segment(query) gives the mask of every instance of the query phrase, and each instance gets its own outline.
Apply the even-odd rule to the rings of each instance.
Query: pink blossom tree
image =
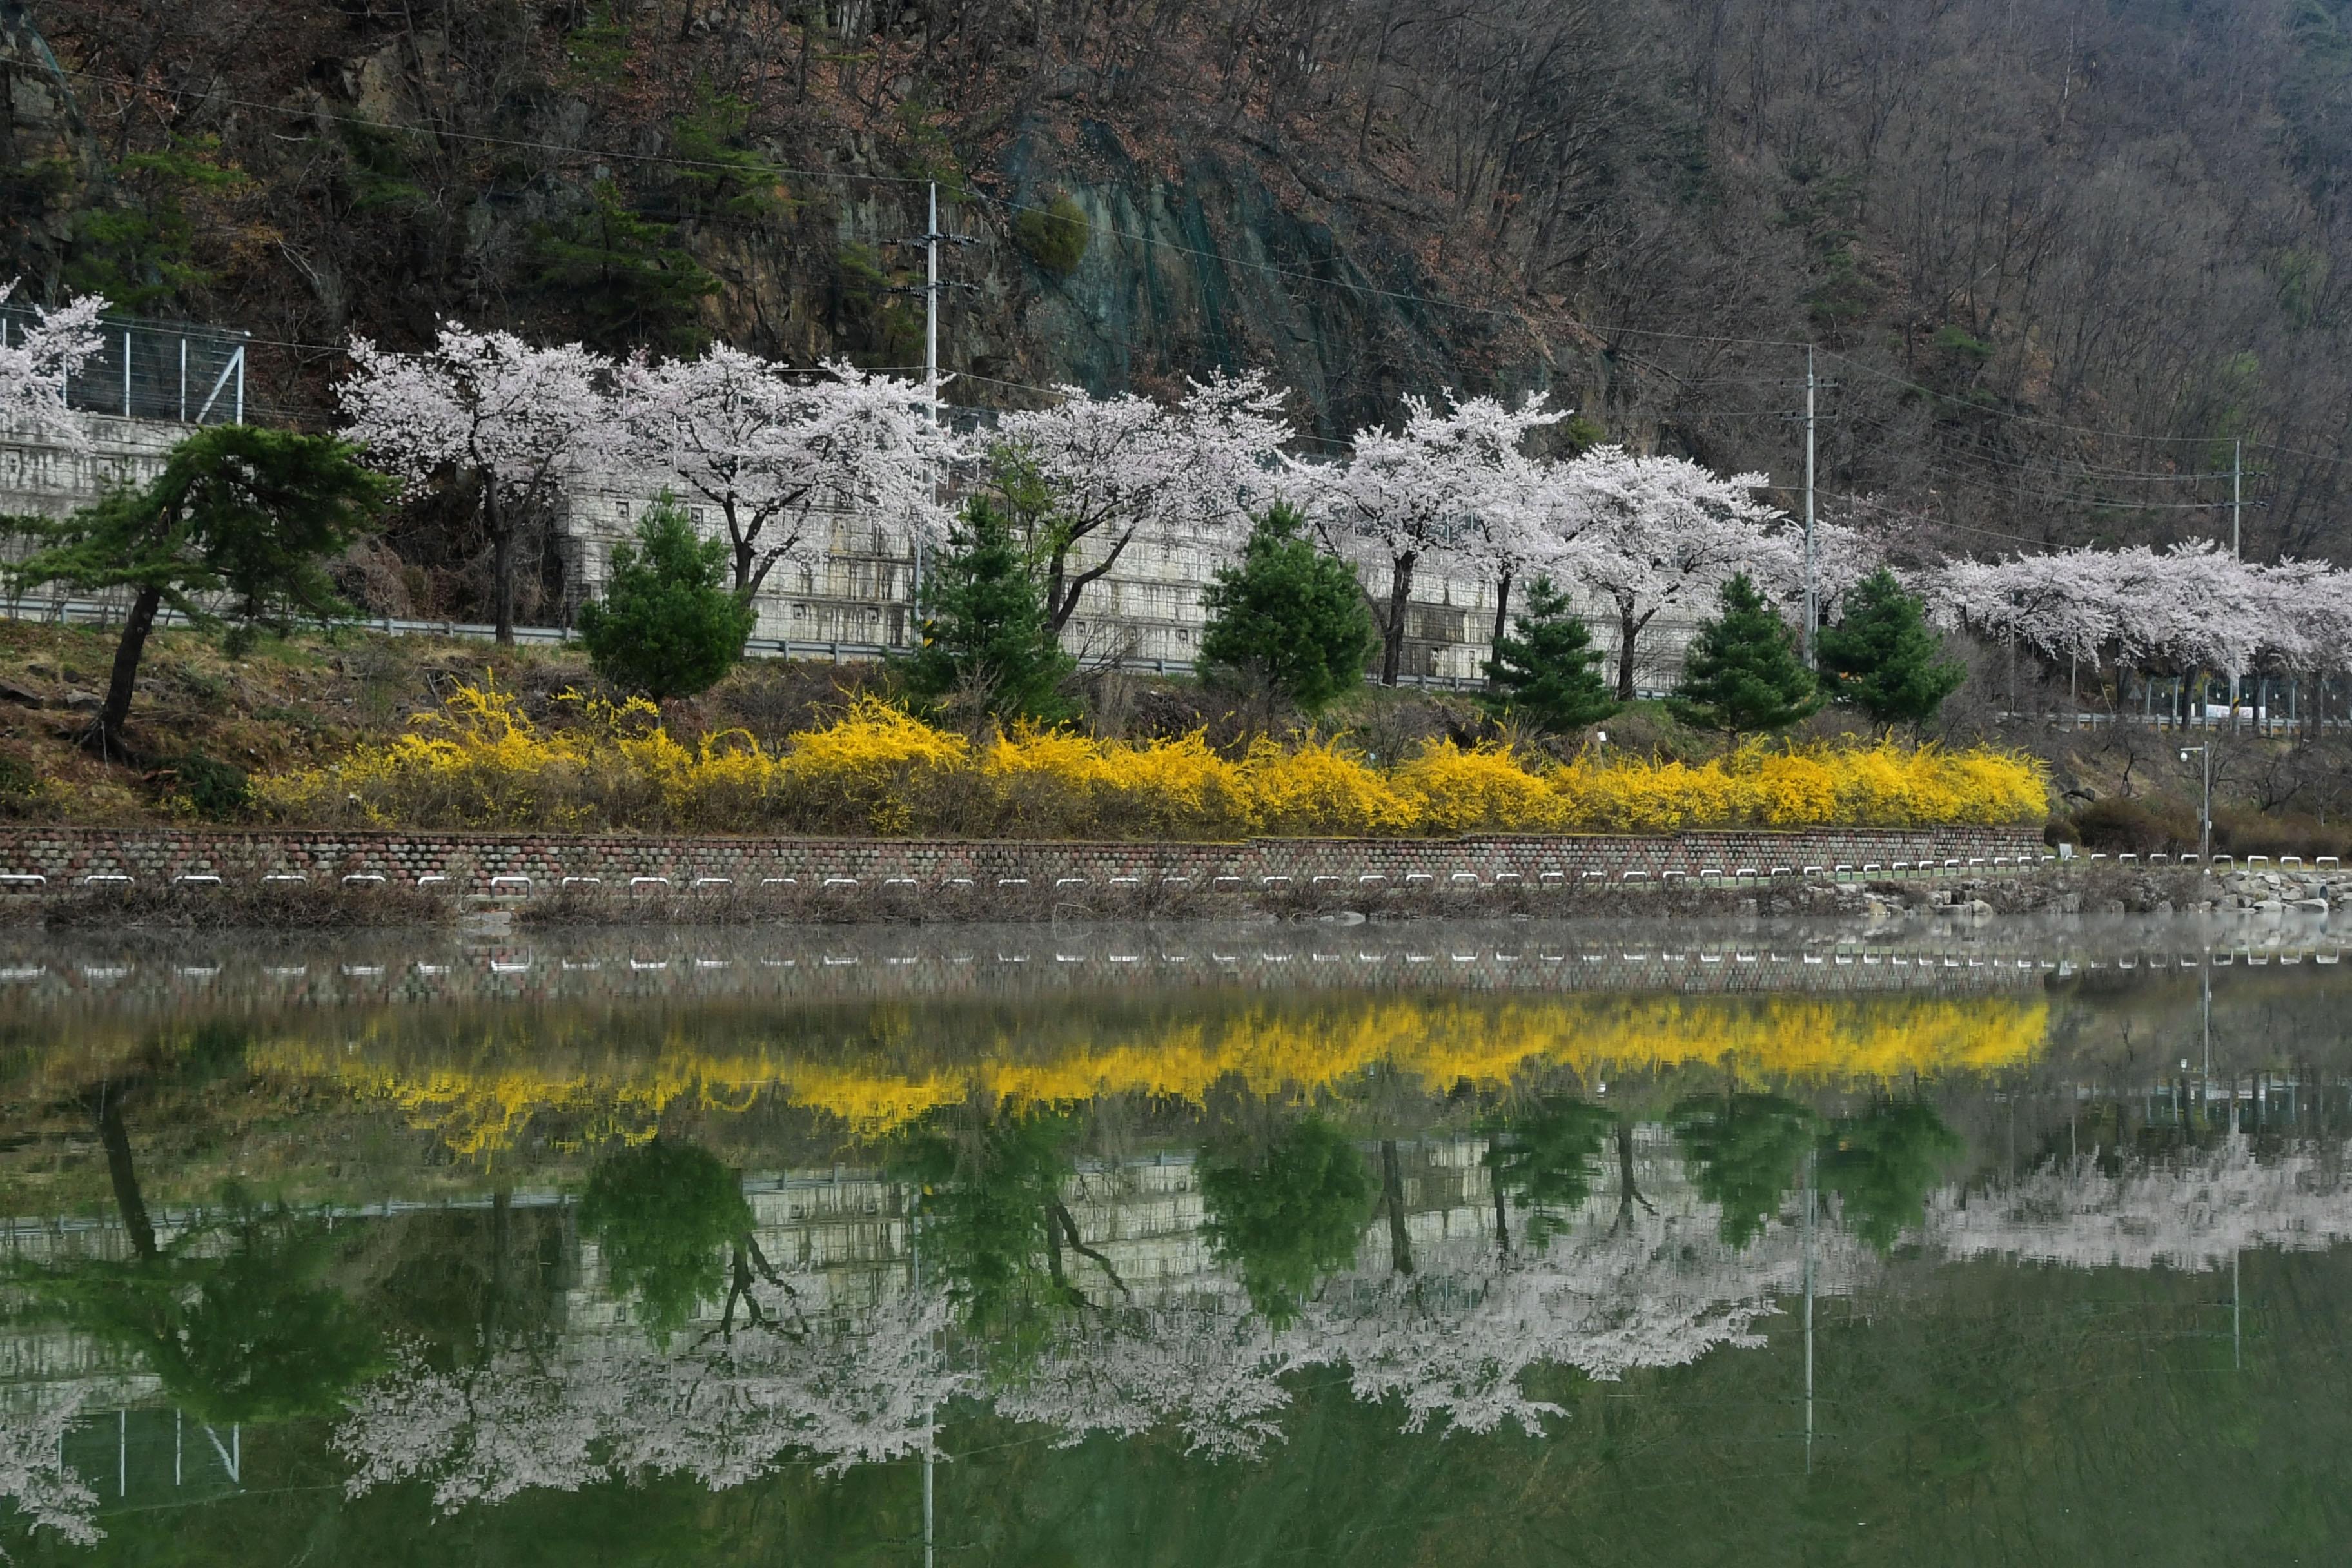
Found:
[[[478,332],[445,321],[434,346],[415,354],[382,351],[366,339],[353,338],[351,352],[359,370],[336,388],[353,438],[388,470],[414,479],[446,473],[473,491],[492,554],[495,635],[501,643],[513,642],[519,545],[548,519],[565,479],[618,449],[619,427],[605,386],[610,363],[578,343],[536,349],[508,331]]]
[[[933,495],[955,442],[927,417],[921,385],[867,374],[844,362],[827,362],[816,374],[798,373],[727,345],[717,345],[696,359],[633,360],[617,373],[617,412],[625,433],[624,460],[674,479],[682,489],[710,503],[724,522],[731,552],[734,591],[747,600],[757,594],[779,562],[815,563],[825,553],[829,516],[854,504],[869,519],[900,523],[926,539],[944,532],[944,515]]]
[[[1527,434],[1567,416],[1536,394],[1514,408],[1492,397],[1446,398],[1444,407],[1409,395],[1401,429],[1360,429],[1344,464],[1294,464],[1291,479],[1318,531],[1333,552],[1347,556],[1369,552],[1388,570],[1385,595],[1371,600],[1383,641],[1380,681],[1392,687],[1399,680],[1415,574],[1424,566],[1451,561],[1496,576],[1524,568],[1542,550],[1539,504],[1542,473],[1521,451]]]
[[[37,1384],[16,1391],[18,1396],[0,1423],[0,1500],[11,1504],[28,1531],[48,1530],[71,1546],[94,1547],[105,1535],[94,1520],[100,1500],[63,1460],[63,1437],[81,1416],[84,1395],[80,1390],[47,1391]]]
[[[1784,579],[1790,571],[1791,544],[1779,531],[1784,516],[1753,495],[1770,481],[1760,472],[1721,476],[1684,458],[1639,456],[1613,446],[1595,448],[1573,460],[1600,515],[1585,533],[1575,573],[1582,584],[1613,606],[1618,624],[1617,697],[1630,702],[1635,695],[1636,650],[1640,635],[1662,612],[1700,602],[1735,573],[1744,570],[1762,580]]]
[[[1057,386],[1058,404],[1046,409],[1007,413],[996,426],[1002,454],[1033,470],[1045,493],[1044,513],[1030,523],[1041,534],[1030,541],[1044,564],[1046,616],[1057,634],[1070,622],[1087,588],[1110,572],[1140,532],[1156,529],[1215,548],[1228,544],[1245,525],[1252,509],[1274,496],[1279,448],[1290,433],[1279,395],[1258,370],[1192,382],[1185,396],[1172,407],[1132,393],[1098,398],[1076,386]]]
[[[66,416],[68,381],[103,345],[97,322],[108,301],[97,295],[81,295],[54,310],[36,306],[31,321],[9,325],[0,344],[0,423],[25,426],[34,432],[79,447],[88,438],[79,424]],[[21,279],[0,284],[0,305],[9,301]]]

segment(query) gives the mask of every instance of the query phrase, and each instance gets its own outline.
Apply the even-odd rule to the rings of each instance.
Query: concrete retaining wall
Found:
[[[702,879],[749,889],[772,879],[836,888],[845,896],[889,885],[1046,886],[1184,878],[1201,890],[1238,892],[1316,883],[1463,886],[1507,881],[1627,880],[1779,875],[2013,863],[2042,853],[2039,833],[2026,828],[1694,832],[1658,837],[1622,836],[1492,837],[1454,839],[1257,839],[1237,843],[1118,843],[766,838],[16,826],[0,828],[0,874],[44,879],[52,892],[95,877],[167,881],[181,876],[376,876],[404,880],[440,876],[458,893],[513,892],[557,889],[567,876],[622,886],[637,878],[661,878],[681,890]]]

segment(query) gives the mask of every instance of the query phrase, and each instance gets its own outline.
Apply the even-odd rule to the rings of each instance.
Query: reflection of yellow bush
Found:
[[[1201,1105],[1218,1083],[1231,1079],[1255,1094],[1331,1091],[1376,1070],[1395,1070],[1436,1095],[1463,1083],[1496,1088],[1529,1068],[1570,1067],[1586,1076],[1655,1066],[1726,1063],[1754,1076],[1872,1080],[2011,1066],[2029,1058],[2046,1033],[2047,1006],[2038,999],[1801,995],[1763,996],[1591,994],[1498,1003],[1386,997],[1315,1008],[1255,1007],[1179,1023],[1109,1024],[1067,1048],[1024,1053],[1030,1032],[1003,1035],[971,1055],[941,1060],[811,1058],[804,1049],[780,1040],[719,1048],[674,1035],[644,1050],[591,1060],[581,1041],[493,1040],[472,1049],[469,1062],[412,1060],[417,1052],[375,1037],[336,1050],[297,1040],[256,1046],[255,1068],[337,1084],[362,1100],[389,1103],[465,1156],[485,1159],[511,1146],[539,1114],[574,1121],[585,1141],[646,1137],[673,1104],[738,1112],[763,1095],[826,1113],[857,1136],[877,1136],[966,1098],[1066,1105],[1125,1093]]]
[[[638,700],[617,706],[567,694],[578,721],[562,730],[534,726],[509,692],[465,686],[412,732],[384,745],[361,747],[336,765],[266,777],[256,785],[266,807],[289,821],[360,817],[373,824],[498,827],[662,826],[709,831],[778,830],[970,834],[1023,837],[1124,837],[1222,839],[1252,834],[1392,836],[1488,832],[1655,832],[1727,826],[1996,825],[2041,822],[2047,796],[2039,764],[2012,753],[1876,745],[1796,749],[1753,741],[1729,756],[1698,764],[1621,759],[1531,770],[1505,747],[1458,748],[1438,740],[1384,769],[1333,738],[1255,742],[1238,762],[1217,754],[1200,733],[1128,745],[1065,731],[1021,730],[977,746],[873,699],[859,699],[839,721],[771,751],[740,730],[684,745],[660,729],[656,710]]]

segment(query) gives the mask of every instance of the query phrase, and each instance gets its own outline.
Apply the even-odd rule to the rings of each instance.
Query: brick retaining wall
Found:
[[[457,893],[522,892],[522,885],[492,878],[528,878],[530,892],[551,890],[568,877],[624,888],[635,878],[659,878],[682,889],[703,879],[751,889],[771,880],[856,889],[909,880],[919,886],[1031,884],[1181,878],[1211,891],[1328,882],[1460,886],[1505,880],[1647,879],[1823,869],[2008,863],[2042,855],[2041,837],[2032,828],[1951,827],[1913,830],[1709,831],[1667,836],[1480,837],[1457,839],[1256,839],[1236,843],[1127,843],[686,837],[393,832],[0,826],[0,875],[43,878],[52,892],[96,877],[168,881],[182,876],[216,876],[230,881],[272,875],[445,878]]]

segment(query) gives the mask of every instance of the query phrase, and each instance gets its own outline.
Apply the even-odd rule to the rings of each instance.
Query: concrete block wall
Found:
[[[919,638],[914,605],[919,563],[911,537],[844,510],[825,523],[821,560],[779,563],[758,596],[754,637],[909,648]],[[1107,575],[1090,586],[1064,638],[1082,659],[1188,664],[1197,657],[1205,617],[1202,595],[1220,558],[1200,540],[1161,532],[1138,536]],[[0,511],[61,515],[96,500],[110,484],[142,483],[159,471],[170,449],[194,427],[174,421],[77,413],[89,442],[81,451],[28,427],[0,425]],[[1465,682],[1481,678],[1493,628],[1496,584],[1425,566],[1417,574],[1404,661],[1406,676]],[[576,479],[557,506],[557,552],[564,565],[564,616],[602,589],[614,543],[627,537],[664,485],[655,477],[603,472]],[[1643,690],[1664,689],[1675,678],[1698,616],[1680,611],[1660,614],[1642,634],[1636,678]],[[1613,672],[1618,624],[1607,605],[1590,600],[1582,605]],[[1385,599],[1387,563],[1366,556],[1354,563],[1373,596]],[[719,536],[725,526],[713,507],[685,501],[705,532]],[[1106,542],[1076,557],[1080,570],[1097,562]]]
[[[1233,843],[1124,843],[679,837],[358,831],[0,826],[0,874],[44,877],[52,893],[96,876],[164,882],[184,875],[216,875],[229,881],[274,874],[318,878],[366,873],[404,880],[443,876],[462,894],[524,890],[492,878],[527,878],[531,894],[555,890],[567,876],[625,888],[633,878],[662,878],[681,891],[708,878],[747,890],[772,878],[822,887],[830,881],[845,894],[909,882],[924,889],[966,879],[981,889],[1003,884],[1108,886],[1116,879],[1187,878],[1199,889],[1240,893],[1294,884],[1468,886],[1517,877],[1520,880],[1693,877],[1932,862],[1990,863],[2041,854],[2039,833],[2028,828],[1733,830],[1657,836],[1483,837],[1456,839],[1259,839]]]

